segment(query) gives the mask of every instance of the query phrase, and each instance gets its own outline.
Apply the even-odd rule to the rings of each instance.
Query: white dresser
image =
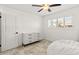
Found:
[[[38,41],[42,40],[41,35],[40,37],[40,33],[24,33],[22,34],[23,40],[22,44],[24,45]]]

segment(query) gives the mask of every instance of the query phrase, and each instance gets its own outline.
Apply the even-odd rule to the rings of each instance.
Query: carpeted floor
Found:
[[[0,55],[46,55],[47,54],[47,50],[48,46],[52,43],[51,42],[47,40],[43,40],[38,42],[25,46],[26,47],[22,47],[24,46],[13,49],[0,53]]]

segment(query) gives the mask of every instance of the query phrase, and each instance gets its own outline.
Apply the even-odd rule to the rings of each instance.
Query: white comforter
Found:
[[[47,54],[52,55],[73,55],[78,54],[79,56],[79,42],[71,40],[59,40],[55,41],[48,47]]]

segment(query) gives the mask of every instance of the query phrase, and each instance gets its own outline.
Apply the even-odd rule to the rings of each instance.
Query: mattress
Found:
[[[53,44],[50,44],[47,50],[47,54],[50,55],[76,55],[74,54],[79,55],[79,42],[71,40],[57,40],[53,42],[51,43]]]

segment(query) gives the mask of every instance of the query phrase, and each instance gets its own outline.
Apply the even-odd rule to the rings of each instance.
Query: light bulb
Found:
[[[43,9],[46,10],[48,10],[49,6],[48,4],[44,4],[44,5]]]

